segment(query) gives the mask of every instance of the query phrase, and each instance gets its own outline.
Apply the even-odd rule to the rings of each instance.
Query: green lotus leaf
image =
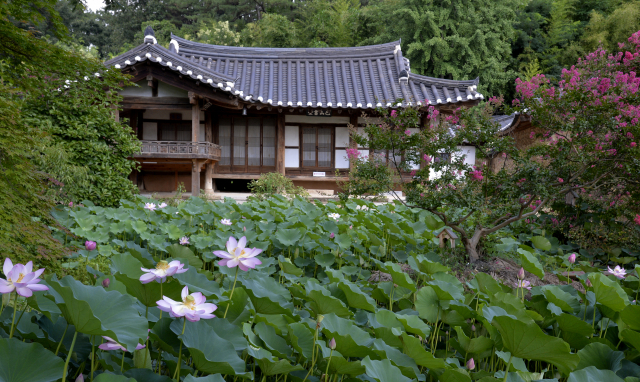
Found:
[[[76,330],[87,335],[95,335],[111,337],[129,349],[134,349],[141,340],[145,340],[147,336],[148,323],[146,319],[140,315],[135,307],[133,298],[116,291],[106,291],[102,286],[87,286],[69,276],[57,281],[55,277],[47,282],[51,288],[50,293],[54,294],[56,302],[67,322],[74,325]]]
[[[339,234],[335,236],[335,241],[342,250],[348,250],[352,245],[351,237],[347,234]]]
[[[166,250],[173,259],[180,260],[185,264],[185,268],[188,264],[189,267],[195,267],[195,269],[201,269],[203,265],[203,261],[193,253],[193,252],[189,247],[178,244],[173,244],[166,247]]]
[[[455,369],[451,370],[447,370],[438,377],[438,382],[471,382],[471,378],[466,371],[459,369]],[[511,382],[513,381],[508,381]]]
[[[0,382],[12,382],[16,381],[25,382],[43,382],[56,381],[61,378],[64,365],[62,358],[56,356],[38,343],[25,343],[17,339],[0,338]]]
[[[392,365],[390,361],[386,359],[378,361],[379,360],[371,360],[369,356],[367,356],[361,360],[361,364],[365,367],[366,375],[374,379],[378,382],[411,382],[411,379],[402,375],[400,370],[397,366]]]
[[[306,299],[308,300],[310,309],[317,315],[323,315],[333,313],[341,317],[351,317],[352,313],[346,305],[339,299],[332,296],[328,290],[322,286],[318,284],[316,280],[309,280],[305,285],[307,293]]]
[[[511,365],[509,371],[516,371],[527,372],[528,370],[525,364],[523,359],[518,357],[513,357],[510,352],[495,351],[495,354],[501,359],[505,362],[505,365],[511,362]]]
[[[552,246],[548,239],[542,236],[534,236],[530,238],[535,248],[545,251],[546,251],[550,250]]]
[[[218,373],[232,375],[252,377],[252,373],[245,371],[245,362],[239,357],[232,343],[219,336],[204,320],[194,322],[187,322],[184,333],[182,336],[184,346],[188,348],[194,363],[197,370],[212,374]]]
[[[417,271],[425,273],[431,275],[435,273],[442,272],[449,272],[450,268],[440,263],[431,261],[422,255],[418,255],[414,256],[409,256],[407,261],[411,268]]]
[[[183,286],[189,286],[189,293],[197,292],[201,292],[204,296],[209,297],[214,296],[218,297],[222,296],[222,292],[217,282],[209,280],[204,274],[198,272],[196,268],[190,267],[186,272],[174,275],[173,278],[179,282]]]
[[[314,257],[315,262],[320,266],[326,268],[331,266],[336,261],[335,256],[331,253],[326,253],[322,254],[319,254]]]
[[[430,214],[428,214],[424,216],[424,221],[427,227],[430,231],[434,231],[444,227],[444,223],[434,216]]]
[[[336,342],[336,350],[346,357],[364,357],[369,355],[376,356],[371,347],[373,340],[365,331],[354,325],[353,321],[341,318],[334,314],[329,314],[324,316],[321,325],[321,329],[326,338],[335,338]]]
[[[344,279],[337,284],[338,288],[344,293],[347,303],[351,308],[358,309],[362,309],[371,312],[375,312],[377,304],[370,296],[362,291],[357,284],[348,281]]]
[[[403,352],[413,359],[417,365],[431,369],[443,369],[447,367],[444,359],[436,358],[429,352],[425,348],[421,341],[416,337],[403,333],[402,336],[403,348]]]
[[[503,289],[497,281],[490,275],[485,273],[480,272],[476,274],[474,280],[477,281],[479,291],[486,294],[490,296],[494,294],[499,292],[503,292]]]
[[[260,340],[264,343],[265,347],[277,356],[283,358],[288,358],[292,354],[292,350],[285,339],[277,335],[275,330],[273,327],[269,326],[263,322],[261,322],[254,326],[254,331]]]
[[[213,374],[203,377],[194,377],[193,375],[189,375],[185,377],[184,382],[226,382],[221,374]]]
[[[232,324],[225,319],[218,317],[213,317],[215,318],[204,320],[208,325],[212,327],[215,333],[222,338],[232,343],[236,351],[242,351],[246,349],[248,345],[247,341],[243,334],[242,328],[238,326]]]
[[[481,336],[474,338],[469,338],[464,332],[461,327],[457,326],[455,330],[457,334],[457,342],[452,342],[453,346],[462,354],[479,355],[492,349],[494,345],[494,341],[487,337]]]
[[[492,322],[502,336],[502,341],[505,347],[513,356],[529,360],[538,360],[547,362],[553,364],[563,373],[568,374],[575,368],[579,361],[579,357],[575,354],[571,354],[569,345],[561,339],[547,335],[535,324],[527,324],[508,316],[494,316]]]
[[[411,279],[407,273],[403,271],[401,267],[397,263],[386,262],[380,269],[391,275],[393,282],[399,286],[406,288],[414,292],[416,291],[415,283]]]
[[[635,330],[640,330],[640,305],[628,305],[620,314],[620,319],[632,329]]]
[[[137,381],[133,378],[129,378],[123,375],[119,375],[108,373],[103,373],[95,377],[94,382],[135,382]]]
[[[438,300],[463,300],[464,298],[462,293],[455,286],[450,283],[446,281],[436,280],[428,281],[427,285],[431,286],[435,292],[437,296]]]
[[[275,238],[279,240],[285,247],[294,246],[302,237],[302,232],[298,229],[279,229],[275,234]]]
[[[298,370],[303,370],[302,366],[298,365],[292,365],[288,360],[275,358],[272,353],[265,349],[259,348],[255,348],[252,346],[248,346],[248,355],[254,358],[260,369],[263,375],[269,376],[279,374],[286,374]]]
[[[543,279],[544,277],[544,270],[542,266],[534,254],[521,248],[518,248],[518,253],[520,253],[521,264],[525,271],[529,272],[537,276],[538,278]]]
[[[373,341],[373,348],[379,355],[383,359],[387,359],[391,361],[393,365],[399,368],[404,376],[411,378],[415,378],[419,380],[424,380],[424,375],[421,374],[416,363],[412,358],[398,350],[397,348],[390,346],[381,339],[378,338]]]
[[[439,309],[438,300],[438,296],[434,289],[430,286],[426,286],[417,291],[416,296],[416,301],[415,305],[418,312],[420,318],[424,319],[431,323],[435,323],[438,319],[438,313]]]
[[[609,370],[600,370],[593,366],[591,366],[584,369],[572,372],[568,377],[567,382],[624,382],[624,380],[617,376],[613,371]]]
[[[124,376],[134,379],[139,382],[141,381],[148,382],[171,382],[172,380],[169,376],[159,375],[151,370],[150,368],[137,368],[135,369],[130,369],[125,372]],[[89,378],[85,378],[86,382]]]
[[[301,323],[293,323],[288,325],[289,327],[289,334],[290,342],[292,346],[299,354],[303,356],[305,360],[310,360],[313,352],[314,338],[314,334],[312,330],[307,326]]]
[[[592,326],[579,318],[569,314],[564,313],[556,318],[558,325],[562,332],[561,334],[562,338],[574,348],[581,349],[588,344],[589,339],[594,331]]]
[[[561,308],[563,312],[573,313],[580,310],[580,303],[578,299],[572,295],[564,291],[559,287],[555,285],[546,285],[541,288],[544,294],[548,301],[552,303]]]
[[[396,314],[397,319],[401,322],[407,332],[421,336],[426,339],[430,334],[431,330],[430,326],[428,325],[416,315],[406,315]]]
[[[616,372],[622,367],[621,363],[624,358],[624,353],[619,351],[614,351],[608,346],[601,343],[590,343],[576,353],[580,356],[580,361],[575,370],[585,369],[590,366],[594,366],[598,369],[604,370],[607,369]]]
[[[256,278],[245,278],[239,279],[238,283],[242,285],[249,296],[256,312],[264,314],[279,314],[292,315],[293,307],[290,294],[285,288],[274,279],[270,277],[265,277],[261,276],[256,273]]]
[[[343,374],[353,376],[357,376],[365,373],[366,371],[365,367],[358,361],[350,362],[341,355],[338,352],[334,351],[329,366],[329,372],[332,374]],[[322,370],[326,370],[326,361],[328,361],[328,358],[326,358],[321,361],[320,368]]]
[[[593,290],[597,302],[611,309],[616,312],[622,311],[629,304],[627,295],[618,282],[611,280],[602,274],[598,273],[591,273],[588,277],[593,286]]]
[[[630,329],[624,329],[620,334],[620,338],[624,341],[632,345],[636,350],[640,351],[640,333],[636,331],[634,331]]]
[[[47,297],[44,292],[34,292],[32,296],[27,299],[27,304],[32,308],[40,312],[50,319],[51,321],[56,322],[61,313],[60,310],[52,299]]]

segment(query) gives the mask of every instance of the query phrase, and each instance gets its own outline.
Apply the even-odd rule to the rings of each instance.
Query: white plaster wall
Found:
[[[155,122],[144,122],[143,125],[143,140],[157,140],[157,123]]]
[[[119,94],[123,96],[152,97],[152,89],[148,85],[146,80],[143,80],[136,83],[139,86],[130,86],[126,87],[119,91]]]
[[[349,168],[349,161],[346,152],[346,150],[335,150],[335,167],[339,169],[344,169]]]
[[[346,127],[336,127],[335,130],[335,147],[349,147],[349,129]]]
[[[285,149],[285,168],[298,168],[299,166],[299,149]]]
[[[159,81],[158,84],[158,97],[188,97],[188,93],[187,91],[167,84],[163,82]]]
[[[204,124],[201,124],[200,127],[198,141],[201,142],[205,142],[205,128]]]
[[[359,150],[361,154],[361,157],[364,157],[366,160],[369,156],[369,150]]]
[[[475,164],[476,154],[476,148],[473,146],[459,146],[457,147],[459,151],[453,154],[453,157],[457,157],[464,156],[464,163],[472,166]]]
[[[292,146],[296,147],[299,146],[299,127],[297,126],[285,126],[285,146]]]
[[[347,124],[351,121],[349,116],[339,116],[325,117],[317,116],[295,115],[285,115],[285,123],[304,123],[327,124]]]

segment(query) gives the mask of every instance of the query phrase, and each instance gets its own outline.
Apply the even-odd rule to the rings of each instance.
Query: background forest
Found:
[[[382,43],[402,39],[403,54],[411,61],[412,71],[425,75],[453,79],[479,78],[485,95],[505,95],[508,100],[513,92],[515,77],[529,78],[541,72],[557,80],[562,67],[570,67],[580,57],[601,45],[609,51],[618,51],[618,44],[640,28],[640,1],[631,0],[336,0],[107,0],[105,9],[94,13],[73,1],[64,0],[57,3],[56,8],[75,41],[82,46],[90,46],[89,53],[103,60],[123,52],[143,41],[142,30],[148,25],[152,25],[161,44],[168,45],[171,32],[192,40],[213,44],[270,47],[341,47]],[[47,27],[43,24],[41,33],[47,34]]]

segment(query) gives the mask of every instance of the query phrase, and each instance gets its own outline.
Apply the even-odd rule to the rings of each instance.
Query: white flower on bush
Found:
[[[328,217],[332,219],[337,220],[339,219],[341,215],[337,213],[332,213],[328,214]]]

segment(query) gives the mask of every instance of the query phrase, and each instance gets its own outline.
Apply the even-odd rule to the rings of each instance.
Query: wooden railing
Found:
[[[174,141],[148,141],[144,140],[139,154],[135,155],[136,157],[159,158],[184,158],[219,159],[221,152],[220,146],[209,142]]]

